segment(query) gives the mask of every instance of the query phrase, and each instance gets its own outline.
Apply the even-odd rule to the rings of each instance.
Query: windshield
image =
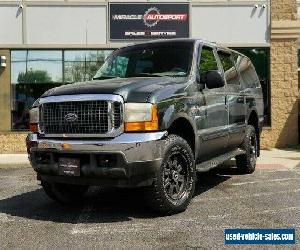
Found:
[[[180,77],[184,77],[188,75],[190,70],[192,60],[193,48],[193,42],[182,42],[180,43],[164,43],[152,45],[147,44],[143,45],[139,45],[127,48],[121,49],[108,58],[102,66],[97,72],[94,79],[122,78],[137,77],[159,77],[163,76]]]

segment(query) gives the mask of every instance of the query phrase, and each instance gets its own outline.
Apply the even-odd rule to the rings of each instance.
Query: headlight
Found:
[[[38,132],[38,128],[39,114],[39,109],[38,107],[34,107],[29,111],[30,123],[30,131],[35,133]]]
[[[127,132],[142,131],[154,131],[158,130],[158,121],[157,110],[156,106],[150,103],[125,103],[125,131]]]

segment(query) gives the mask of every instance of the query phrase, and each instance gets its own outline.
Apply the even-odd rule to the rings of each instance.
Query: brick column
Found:
[[[0,56],[6,56],[7,60],[7,68],[0,68],[0,154],[5,153],[9,153],[26,152],[26,148],[25,143],[26,133],[18,133],[16,132],[12,133],[11,130],[11,88],[11,79],[10,75],[11,67],[10,55],[10,51],[6,49],[0,49]]]
[[[0,52],[0,56],[6,56],[7,59],[6,64],[7,64],[6,68],[4,68],[0,67],[0,132],[9,131],[10,131],[11,124],[10,103],[10,64],[11,66],[10,59],[10,51],[8,50],[1,49]]]
[[[298,96],[299,98],[297,63],[297,39],[299,35],[300,27],[299,21],[297,19],[297,7],[296,0],[271,0],[271,21],[270,62],[271,84],[270,82],[271,94],[271,128],[264,129],[262,135],[262,147],[285,147],[285,146],[298,144]]]

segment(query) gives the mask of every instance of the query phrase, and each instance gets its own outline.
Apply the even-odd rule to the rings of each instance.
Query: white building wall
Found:
[[[106,44],[106,35],[107,31],[106,24],[106,6],[29,6],[27,9],[27,42],[30,44]]]
[[[192,28],[191,36],[197,38],[198,37],[212,41],[229,44],[265,43],[269,42],[268,21],[268,13],[267,9],[260,6],[256,9],[253,5],[247,6],[219,6],[206,6],[201,5],[192,7],[192,18],[191,22]]]
[[[4,6],[0,6],[0,44],[22,44],[22,12],[18,12],[17,9],[18,11],[17,5],[2,5]]]

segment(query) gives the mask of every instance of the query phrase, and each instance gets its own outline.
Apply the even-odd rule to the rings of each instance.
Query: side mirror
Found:
[[[223,78],[218,71],[212,70],[214,71],[208,71],[202,74],[201,73],[200,83],[205,84],[206,84],[207,88],[211,89],[216,88],[224,87],[225,83]]]

